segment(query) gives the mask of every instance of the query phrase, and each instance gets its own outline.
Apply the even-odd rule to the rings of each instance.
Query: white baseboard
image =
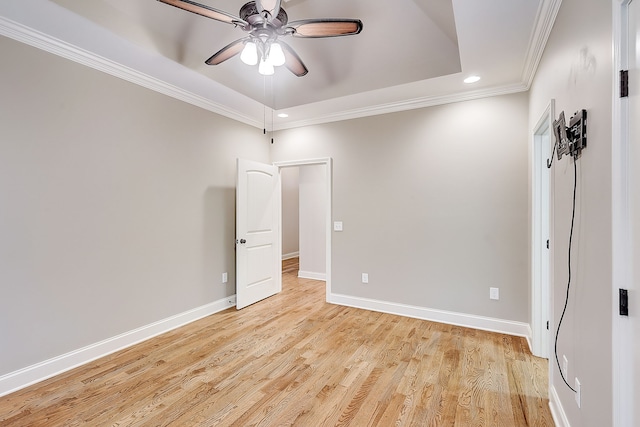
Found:
[[[293,252],[285,254],[282,255],[282,261],[294,258],[299,257],[299,251],[295,251],[297,252]]]
[[[311,272],[299,270],[298,273],[298,277],[301,278],[317,280],[326,281],[326,274],[324,273]]]
[[[549,403],[550,411],[556,427],[570,427],[570,425],[561,403],[558,395],[553,385],[549,385]]]
[[[235,296],[231,296],[159,321],[93,344],[7,374],[0,376],[0,397],[28,386],[52,377],[120,350],[210,315],[222,311],[235,305]]]
[[[454,325],[489,331],[528,338],[532,335],[530,325],[526,323],[486,317],[461,313],[438,310],[415,306],[337,294],[330,294],[328,297],[328,302],[341,305],[398,315],[432,321]]]
[[[533,352],[532,334],[532,330],[526,337],[526,338],[530,352],[535,355],[534,350]]]

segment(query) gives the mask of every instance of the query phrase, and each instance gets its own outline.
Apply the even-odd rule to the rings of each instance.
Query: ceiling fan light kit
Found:
[[[266,76],[272,75],[275,73],[275,69],[273,64],[267,59],[262,58],[260,62],[259,67],[259,73]]]
[[[259,63],[259,73],[263,75],[272,75],[275,71],[274,67],[278,67],[284,65],[286,60],[281,45],[277,42],[264,43],[259,39],[255,41],[249,40],[245,44],[240,57],[243,63],[253,66]]]
[[[257,45],[252,41],[247,41],[242,51],[241,56],[241,60],[246,64],[252,66],[258,64],[258,58]]]
[[[274,42],[270,45],[270,49],[268,57],[269,61],[275,66],[280,66],[284,65],[286,60],[282,48],[279,43]]]
[[[209,65],[217,65],[239,54],[243,63],[252,66],[258,65],[259,74],[274,75],[275,68],[283,65],[298,77],[306,75],[309,71],[293,48],[279,39],[279,37],[318,38],[345,36],[359,34],[364,26],[359,19],[338,19],[328,18],[300,20],[289,23],[286,11],[280,5],[282,0],[261,0],[249,1],[241,7],[238,17],[208,6],[188,0],[157,0],[198,15],[233,25],[248,33],[247,37],[237,40],[224,47],[204,62]]]

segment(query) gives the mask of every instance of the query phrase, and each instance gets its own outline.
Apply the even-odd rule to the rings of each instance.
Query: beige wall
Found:
[[[343,221],[345,231],[333,234],[332,261],[332,291],[339,294],[517,321],[527,322],[529,303],[527,265],[528,248],[527,221],[527,93],[523,93],[283,131],[277,133],[272,150],[272,160],[277,161],[329,157],[333,158],[333,220]],[[500,301],[489,301],[489,287],[500,287]],[[361,272],[369,273],[369,285],[361,284]]]
[[[299,253],[299,167],[286,167],[280,169],[281,177],[282,199],[282,252],[283,258]]]
[[[300,254],[299,277],[322,279],[326,277],[326,220],[327,198],[326,169],[325,165],[307,165],[299,167],[300,223]]]
[[[332,234],[332,292],[359,297],[522,322],[529,322],[527,143],[530,132],[552,97],[557,99],[557,111],[590,110],[589,146],[580,165],[574,290],[559,348],[569,357],[571,377],[578,375],[583,383],[583,409],[579,412],[556,374],[553,382],[572,425],[598,426],[611,424],[611,369],[610,218],[611,43],[610,6],[608,2],[565,0],[530,95],[523,93],[277,132],[273,146],[255,129],[7,39],[0,38],[3,60],[0,93],[7,102],[0,102],[0,302],[1,375],[234,294],[235,157],[241,157],[264,162],[333,157],[333,220],[344,221],[344,232]],[[556,185],[554,308],[557,317],[563,299],[570,201],[573,176],[567,158],[553,166]],[[500,301],[489,301],[489,287],[500,287]],[[220,285],[220,274],[228,271],[230,284]],[[369,273],[369,285],[360,284],[361,272]],[[580,12],[581,26],[572,18]]]
[[[576,376],[582,384],[582,409],[577,408],[573,392],[562,383],[557,367],[553,368],[552,383],[571,426],[598,427],[612,425],[611,378],[611,327],[612,311],[611,288],[611,157],[612,52],[611,2],[595,0],[564,0],[530,92],[529,130],[532,130],[552,97],[556,100],[556,117],[563,109],[568,119],[578,109],[588,110],[588,145],[577,165],[578,183],[576,218],[572,252],[572,280],[569,303],[558,342],[559,356],[566,355],[569,361],[569,382],[573,387]],[[554,285],[552,290],[554,319],[558,321],[564,304],[568,275],[567,261],[574,177],[573,160],[564,156],[561,161],[555,160],[551,176],[555,182],[554,192],[553,243],[555,272],[553,277]],[[550,361],[555,364],[553,354]]]
[[[0,342],[0,375],[5,374],[234,294],[235,158],[240,157],[269,162],[269,144],[258,130],[0,36],[2,67],[0,114]],[[229,272],[229,284],[221,285],[221,273]]]

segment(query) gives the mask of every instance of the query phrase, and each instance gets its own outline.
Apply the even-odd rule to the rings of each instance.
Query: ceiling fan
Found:
[[[216,9],[190,0],[157,0],[159,1],[196,14],[222,22],[229,23],[247,32],[248,36],[237,40],[224,47],[204,62],[209,65],[217,65],[241,53],[241,60],[249,65],[255,65],[259,63],[259,72],[264,75],[270,75],[274,73],[274,67],[283,65],[298,77],[306,75],[308,70],[293,48],[279,39],[279,37],[290,36],[304,38],[318,38],[344,36],[359,34],[364,26],[359,19],[335,19],[331,18],[311,19],[288,22],[288,16],[286,12],[281,6],[281,0],[260,0],[250,1],[242,6],[237,16]]]

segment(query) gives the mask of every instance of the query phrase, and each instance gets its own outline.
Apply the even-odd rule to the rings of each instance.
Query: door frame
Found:
[[[550,329],[553,324],[552,302],[553,276],[553,244],[546,248],[546,240],[553,242],[553,174],[549,171],[548,187],[546,191],[547,222],[546,239],[541,235],[544,217],[540,216],[539,203],[544,207],[544,200],[539,199],[541,193],[545,194],[538,170],[542,161],[546,166],[547,155],[554,155],[551,149],[553,136],[552,126],[555,115],[555,100],[552,99],[539,120],[533,129],[532,140],[532,180],[531,209],[532,213],[531,236],[531,318],[532,340],[531,345],[532,353],[539,357],[548,358],[551,350]],[[542,266],[545,261],[548,267],[546,277],[542,276]],[[546,151],[540,144],[547,143]],[[550,326],[546,328],[546,320]]]
[[[332,215],[332,175],[333,163],[332,158],[320,158],[316,159],[309,159],[275,162],[272,164],[280,169],[288,167],[296,167],[314,165],[324,165],[325,169],[326,189],[325,223],[326,276],[326,286],[325,301],[329,302],[329,297],[331,294],[331,284],[332,280],[331,269]],[[280,243],[282,239],[282,223],[280,229]]]
[[[612,84],[613,90],[612,113],[612,281],[612,379],[613,427],[631,427],[634,415],[634,403],[638,396],[633,395],[634,385],[628,369],[633,366],[633,354],[634,348],[632,340],[633,331],[631,317],[625,318],[619,315],[618,288],[628,289],[632,287],[632,266],[630,202],[630,173],[628,160],[629,150],[629,114],[628,99],[618,97],[620,84],[619,70],[628,69],[629,62],[627,41],[630,35],[627,24],[628,10],[631,0],[612,0],[613,14],[613,57]]]

